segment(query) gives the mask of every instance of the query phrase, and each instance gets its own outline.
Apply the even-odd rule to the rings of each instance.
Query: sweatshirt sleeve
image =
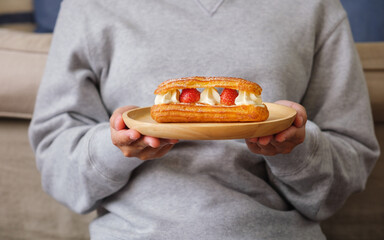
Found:
[[[363,190],[368,177],[379,155],[379,147],[375,136],[368,93],[361,65],[354,44],[347,19],[343,18],[332,30],[323,41],[318,43],[314,57],[311,78],[305,96],[301,102],[307,110],[308,118],[305,141],[294,149],[290,154],[266,157],[271,182],[290,203],[305,216],[316,221],[322,220],[330,216],[338,210],[352,193]]]
[[[109,125],[109,112],[104,106],[99,89],[99,76],[102,71],[95,68],[91,60],[88,43],[89,39],[87,24],[91,24],[81,12],[83,7],[81,1],[67,1],[63,2],[57,23],[44,75],[39,90],[34,113],[29,130],[30,141],[36,156],[37,166],[42,176],[43,189],[57,200],[76,212],[81,213],[86,213],[96,208],[99,201],[117,191],[127,183],[131,173],[142,161],[138,159],[124,157],[120,150],[112,144]]]

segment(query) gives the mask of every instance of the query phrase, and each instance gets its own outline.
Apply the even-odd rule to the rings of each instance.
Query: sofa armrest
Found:
[[[0,29],[0,87],[0,117],[8,117],[31,118],[38,87],[43,74],[52,36],[51,34],[39,34],[26,32],[22,32],[4,29]]]
[[[357,49],[362,63],[365,75],[370,96],[373,114],[375,122],[384,122],[384,42],[377,42],[375,43],[360,43],[356,44]]]

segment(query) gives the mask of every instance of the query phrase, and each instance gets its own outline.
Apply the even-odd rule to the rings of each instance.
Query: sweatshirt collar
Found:
[[[213,16],[224,1],[225,0],[195,0],[196,4],[207,14],[210,16]]]

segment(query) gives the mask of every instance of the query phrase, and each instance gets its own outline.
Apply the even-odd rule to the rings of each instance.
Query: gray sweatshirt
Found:
[[[30,136],[44,190],[58,201],[79,213],[85,213],[98,209],[103,213],[90,224],[91,239],[208,239],[325,239],[318,222],[334,214],[343,204],[351,193],[362,190],[379,154],[364,77],[354,46],[345,12],[337,0],[286,1],[233,0],[217,1],[143,0],[65,0],[62,5],[42,83],[39,91],[34,115],[30,128]],[[240,77],[259,83],[263,89],[262,97],[265,102],[287,99],[301,104],[307,109],[306,140],[290,153],[268,157],[251,153],[242,139],[221,141],[181,141],[164,157],[148,161],[125,157],[111,141],[108,119],[116,108],[126,105],[151,106],[154,101],[154,90],[160,82],[168,79],[195,75]]]

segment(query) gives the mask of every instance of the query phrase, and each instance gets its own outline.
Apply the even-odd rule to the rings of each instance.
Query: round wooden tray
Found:
[[[293,122],[296,115],[296,110],[285,106],[272,103],[265,103],[268,108],[270,116],[266,121],[260,122],[232,123],[159,123],[153,120],[150,115],[150,107],[138,108],[128,111],[123,114],[123,120],[128,127],[136,130],[142,134],[159,138],[193,140],[213,140],[236,139],[244,139],[272,135],[282,131],[290,127]]]

